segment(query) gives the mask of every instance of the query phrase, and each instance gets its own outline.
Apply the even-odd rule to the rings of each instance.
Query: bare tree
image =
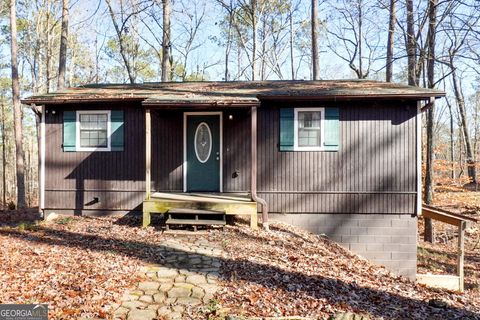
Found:
[[[17,52],[18,47],[17,42],[16,0],[10,0],[10,24],[11,46],[11,63],[12,85],[12,98],[14,110],[14,123],[15,135],[16,157],[17,194],[17,208],[24,208],[26,204],[25,197],[24,157],[24,154],[22,140],[23,135],[22,130],[23,129],[22,120],[23,116],[20,101],[20,86],[18,69]]]
[[[416,78],[417,71],[416,64],[416,56],[417,52],[416,48],[417,44],[416,39],[414,27],[414,23],[413,0],[406,0],[407,20],[407,33],[406,46],[408,65],[408,84],[414,86],[418,85]]]
[[[1,118],[2,148],[2,206],[6,207],[6,193],[7,189],[6,176],[6,166],[7,162],[6,155],[6,139],[5,110],[5,106],[4,97],[2,94],[0,104],[1,102]]]
[[[162,60],[162,82],[166,82],[171,80],[171,59],[170,55],[171,51],[171,13],[172,9],[171,5],[171,0],[162,0],[163,8],[163,27]]]
[[[394,44],[394,39],[396,20],[396,0],[390,0],[389,11],[389,25],[387,41],[386,64],[386,82],[391,82],[393,74],[393,66]]]
[[[427,111],[427,138],[426,161],[425,190],[425,201],[427,204],[431,204],[433,200],[433,191],[434,185],[433,181],[434,177],[433,165],[434,150],[433,152],[434,144],[434,119],[435,101],[432,99],[430,108]],[[435,88],[435,54],[437,19],[437,10],[438,0],[429,0],[428,13],[429,21],[428,36],[427,34],[428,43],[427,72],[428,88]],[[434,233],[433,224],[431,219],[425,219],[425,231],[424,235],[425,241],[432,242],[434,241]]]
[[[69,7],[68,9],[69,4],[69,0],[63,0],[62,18],[61,33],[59,60],[58,76],[57,87],[58,90],[62,90],[65,86],[65,81],[66,75],[65,75],[67,56],[68,35]]]
[[[111,4],[111,0],[105,0],[109,10],[110,15],[118,40],[120,54],[123,60],[125,68],[127,72],[130,83],[134,84],[136,80],[126,52],[127,51],[124,36],[124,28],[126,25],[127,18],[120,26],[117,22],[113,8]]]
[[[320,80],[319,71],[319,62],[318,37],[318,0],[311,0],[311,33],[312,41],[311,39],[312,47],[312,64],[313,80]]]

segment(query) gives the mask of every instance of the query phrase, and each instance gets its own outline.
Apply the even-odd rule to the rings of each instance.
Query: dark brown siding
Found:
[[[278,105],[263,105],[259,113],[259,181],[258,188],[260,196],[266,199],[272,212],[365,213],[395,213],[399,214],[414,213],[416,194],[416,149],[415,144],[416,108],[415,104],[388,103],[384,102],[368,103],[351,102],[351,104],[336,104],[340,109],[340,121],[341,125],[340,150],[336,152],[278,152],[279,116]]]
[[[151,110],[152,120],[152,176],[153,190],[158,191],[162,191],[179,192],[183,191],[183,113],[178,111],[167,111]]]
[[[353,102],[349,104],[339,104],[341,121],[341,144],[339,152],[278,152],[279,108],[281,104],[264,104],[259,109],[258,161],[259,169],[258,188],[260,196],[268,200],[271,212],[314,213],[351,213],[406,214],[414,212],[416,184],[415,123],[416,106],[411,103],[408,109],[406,103],[378,102]],[[48,108],[49,112],[46,117],[46,209],[107,210],[130,210],[139,209],[144,197],[145,165],[145,133],[144,112],[141,105],[116,104],[75,105],[75,109],[125,109],[125,152],[62,152],[63,113],[60,109],[53,115],[54,106]],[[183,191],[183,112],[170,110],[152,110],[152,183],[154,191]],[[229,110],[223,112],[223,182],[224,192],[244,192],[250,190],[250,113],[246,110]],[[62,110],[73,110],[73,106],[62,106]],[[96,197],[100,199],[98,203],[91,202]],[[307,105],[290,105],[290,107]]]
[[[46,157],[45,161],[46,177],[46,194],[45,205],[47,209],[76,209],[79,213],[81,209],[96,210],[130,210],[139,209],[144,197],[145,164],[144,131],[144,114],[140,104],[126,108],[126,104],[115,104],[62,106],[61,110],[53,106],[47,106],[46,123]],[[89,109],[104,110],[119,109],[124,109],[125,149],[121,152],[63,152],[62,146],[63,132],[63,110],[87,110]],[[95,197],[100,201],[93,203]]]
[[[152,110],[152,176],[153,190],[158,191],[183,192],[183,124],[183,112],[172,110]],[[249,190],[250,172],[250,162],[249,158],[250,144],[250,114],[245,110],[224,111],[223,119],[223,192],[245,192]],[[228,118],[231,114],[232,119]]]

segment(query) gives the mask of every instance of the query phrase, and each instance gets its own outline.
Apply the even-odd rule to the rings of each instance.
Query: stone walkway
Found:
[[[165,248],[162,253],[162,264],[142,267],[140,274],[143,279],[134,290],[125,293],[120,306],[115,310],[115,319],[139,320],[164,319],[184,319],[183,315],[191,308],[203,304],[208,304],[218,289],[217,280],[221,263],[220,259],[223,254],[221,247],[215,245],[200,236],[196,236],[172,238],[161,243]]]

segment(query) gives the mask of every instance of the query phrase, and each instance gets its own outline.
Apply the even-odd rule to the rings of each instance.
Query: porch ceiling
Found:
[[[21,103],[30,104],[52,104],[77,103],[99,101],[143,101],[143,105],[154,106],[170,106],[174,105],[181,106],[251,106],[258,105],[261,100],[282,99],[334,100],[357,99],[405,99],[420,100],[445,96],[444,92],[440,91],[398,84],[364,80],[330,80],[326,81],[262,81],[228,82],[180,82],[129,84],[97,84],[81,86],[47,94],[33,96],[23,99]]]

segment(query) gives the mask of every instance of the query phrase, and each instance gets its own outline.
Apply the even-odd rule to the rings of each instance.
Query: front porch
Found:
[[[184,107],[174,106],[167,107],[145,102],[145,137],[146,145],[145,188],[146,194],[143,203],[143,227],[148,226],[151,222],[151,214],[166,214],[166,224],[175,222],[181,217],[192,216],[185,221],[197,225],[207,224],[210,215],[221,216],[224,221],[226,215],[249,215],[252,229],[257,229],[257,204],[261,206],[263,227],[268,228],[268,210],[267,203],[257,195],[257,143],[250,143],[257,140],[257,105],[253,104],[219,108],[205,107],[197,109],[188,104]]]
[[[149,226],[151,219],[151,214],[163,214],[173,209],[207,210],[221,212],[227,215],[249,215],[251,228],[257,229],[257,203],[251,199],[250,194],[240,193],[164,193],[156,192],[151,194],[149,199],[144,200],[143,205],[143,227]]]

